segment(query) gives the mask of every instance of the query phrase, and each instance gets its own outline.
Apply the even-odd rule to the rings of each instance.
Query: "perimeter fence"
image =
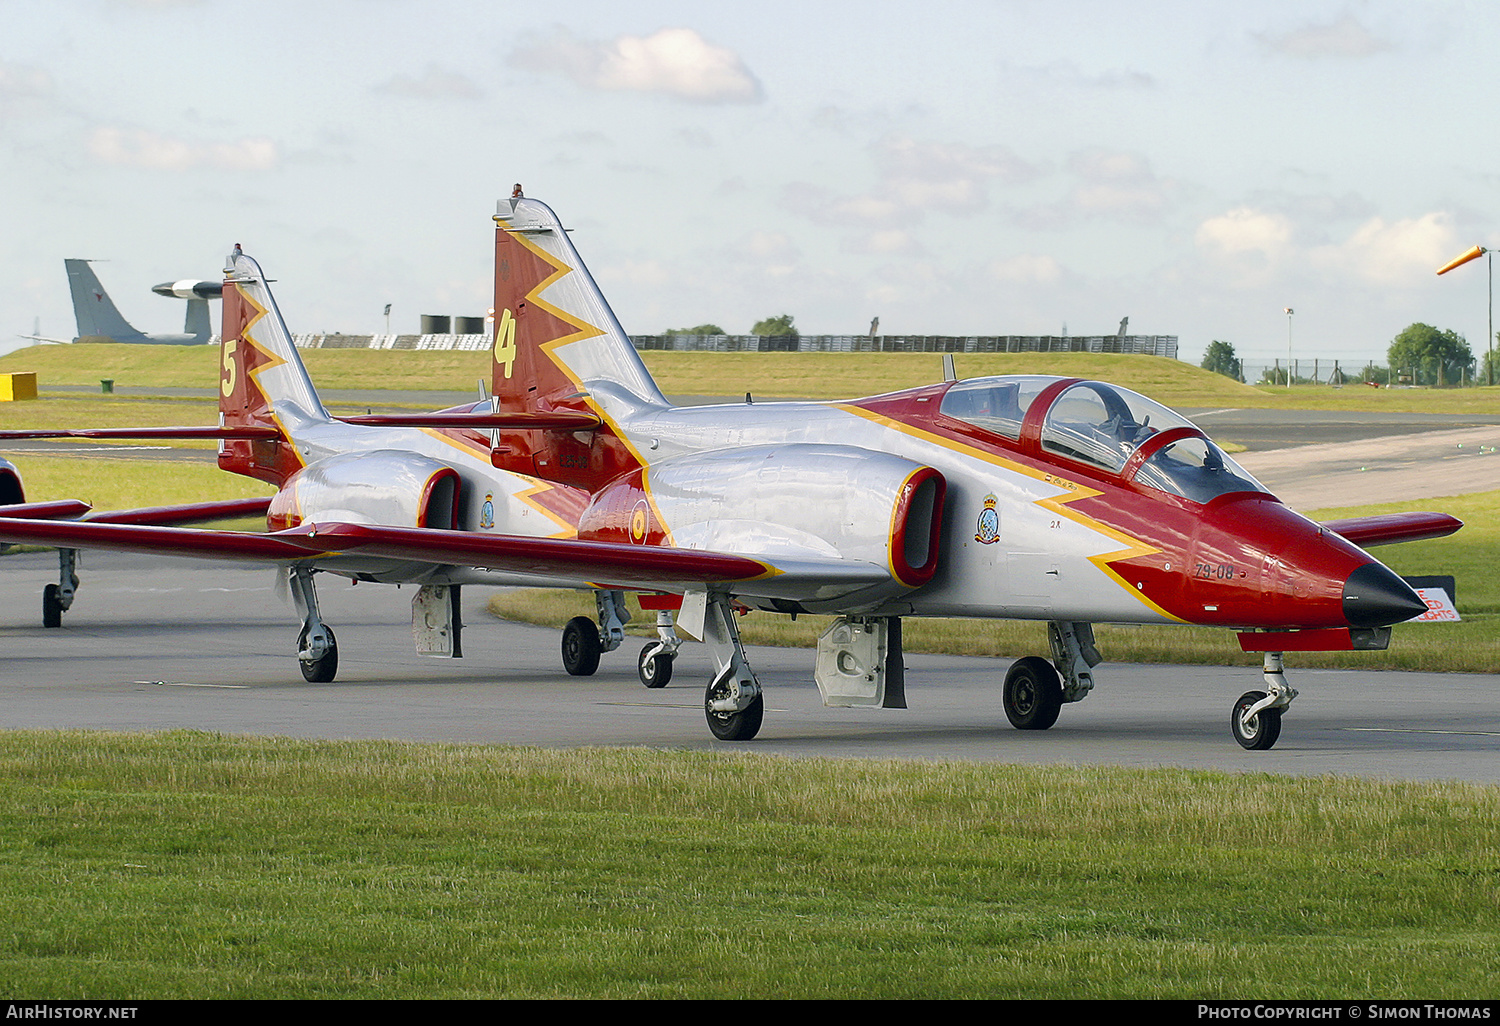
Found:
[[[639,335],[630,337],[637,350],[711,351],[716,352],[843,352],[988,353],[1062,352],[1121,353],[1177,358],[1178,336],[881,336],[817,335],[769,336],[745,335]],[[489,334],[359,335],[329,334],[301,334],[292,336],[298,348],[356,348],[410,350],[484,350],[492,343]]]
[[[1290,365],[1290,384],[1359,385],[1402,387],[1467,387],[1485,383],[1475,380],[1476,367],[1449,368],[1441,379],[1432,365],[1393,368],[1373,361],[1351,361],[1339,358],[1293,358]],[[1241,380],[1251,385],[1288,385],[1288,362],[1278,359],[1269,360],[1241,360]]]

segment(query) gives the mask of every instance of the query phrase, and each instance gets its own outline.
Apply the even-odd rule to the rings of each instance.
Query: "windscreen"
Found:
[[[1219,495],[1239,491],[1265,492],[1264,487],[1210,441],[1201,437],[1187,437],[1164,446],[1144,461],[1134,475],[1136,482],[1200,503],[1205,503]]]
[[[1022,421],[1033,400],[1048,386],[1059,379],[1049,376],[1009,376],[972,379],[957,383],[948,390],[940,406],[940,413],[970,424],[983,430],[1015,440],[1020,438]]]
[[[1165,407],[1133,392],[1100,382],[1081,382],[1062,392],[1051,404],[1042,427],[1041,442],[1045,450],[1093,464],[1114,472],[1120,472],[1135,449],[1157,432],[1172,428],[1193,426],[1189,421]]]

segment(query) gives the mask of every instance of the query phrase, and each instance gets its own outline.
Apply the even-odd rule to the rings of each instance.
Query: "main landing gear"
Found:
[[[297,610],[304,620],[297,644],[297,655],[304,679],[313,683],[327,683],[334,680],[338,665],[338,653],[337,642],[333,632],[320,618],[315,585],[312,578],[313,570],[295,566],[289,569],[289,584]]]
[[[69,609],[73,602],[80,582],[76,572],[77,564],[77,549],[59,549],[59,583],[45,585],[42,598],[42,622],[44,628],[56,628],[61,626],[63,612]]]
[[[564,667],[570,675],[591,677],[597,670],[601,654],[619,649],[624,639],[624,625],[631,618],[622,591],[595,590],[598,622],[585,616],[575,617],[566,624],[561,639],[561,654]],[[673,615],[670,610],[657,610],[657,639],[645,645],[638,658],[637,665],[639,679],[646,688],[662,689],[671,679],[675,658],[683,642],[675,632]]]
[[[623,643],[625,623],[631,618],[625,604],[623,591],[594,590],[598,614],[597,622],[585,616],[575,617],[566,624],[561,638],[561,654],[564,667],[571,676],[590,676],[596,673],[602,653],[616,650]]]
[[[1007,674],[1002,691],[1002,703],[1009,721],[1019,730],[1047,730],[1055,724],[1063,704],[1081,701],[1093,687],[1091,669],[1102,660],[1095,644],[1092,624],[1084,622],[1053,621],[1049,623],[1049,639],[1053,653],[1053,662],[1035,656],[1018,659]]]
[[[1045,730],[1054,725],[1064,704],[1081,700],[1094,686],[1090,670],[1100,662],[1091,624],[1078,622],[1051,622],[1048,629],[1054,660],[1031,656],[1016,660],[1005,678],[1002,699],[1007,718],[1019,730]],[[1249,691],[1238,698],[1231,711],[1231,732],[1237,743],[1247,750],[1268,750],[1278,741],[1283,713],[1298,693],[1286,683],[1282,652],[1267,652],[1264,657],[1263,672],[1266,689]]]
[[[1282,714],[1299,692],[1286,684],[1284,675],[1283,654],[1279,652],[1265,652],[1263,666],[1263,675],[1267,685],[1267,691],[1247,691],[1235,703],[1231,713],[1231,731],[1236,741],[1246,750],[1269,750],[1279,738]]]
[[[763,693],[746,657],[737,628],[734,612],[726,596],[719,594],[706,595],[702,637],[712,656],[715,672],[705,692],[705,714],[710,730],[717,739],[727,741],[747,741],[753,739],[761,728],[764,712]]]
[[[746,741],[755,737],[763,723],[764,705],[760,687],[747,659],[737,630],[735,613],[727,595],[698,593],[684,600],[684,614],[691,615],[694,626],[702,616],[701,636],[712,657],[715,672],[703,696],[705,716],[713,736],[724,741]],[[621,647],[624,623],[629,619],[622,591],[595,591],[599,622],[584,616],[574,617],[564,628],[561,644],[564,667],[573,675],[588,676],[597,670],[600,654]],[[643,647],[636,665],[642,685],[652,689],[664,688],[672,677],[675,660],[683,640],[677,633],[672,611],[657,610],[657,638]]]

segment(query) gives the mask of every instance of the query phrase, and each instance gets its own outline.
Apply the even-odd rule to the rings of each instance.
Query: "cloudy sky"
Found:
[[[1132,333],[1180,335],[1183,357],[1196,362],[1210,339],[1226,339],[1247,359],[1285,355],[1289,305],[1298,355],[1364,362],[1413,320],[1459,330],[1480,350],[1487,330],[1484,263],[1438,278],[1434,268],[1473,244],[1500,244],[1500,5],[1481,2],[1092,2],[1088,0],[929,0],[925,2],[466,2],[462,0],[0,0],[0,336],[75,333],[62,259],[88,256],[123,311],[143,331],[181,330],[181,304],[148,293],[161,280],[214,276],[236,241],[263,262],[293,331],[380,332],[388,302],[394,331],[416,331],[420,313],[478,314],[488,308],[494,203],[516,182],[557,209],[628,331],[648,333],[710,321],[739,333],[763,316],[789,311],[804,333],[864,333],[877,314],[885,334],[1106,334],[1128,314]]]

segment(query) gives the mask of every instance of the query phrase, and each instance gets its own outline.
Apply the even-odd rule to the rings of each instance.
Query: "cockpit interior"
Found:
[[[1023,452],[1036,445],[1046,455],[1061,456],[1122,479],[1201,504],[1233,492],[1266,492],[1265,488],[1185,418],[1162,405],[1129,390],[1108,383],[1035,375],[976,378],[955,383],[944,395],[939,412],[989,434],[996,435]]]

